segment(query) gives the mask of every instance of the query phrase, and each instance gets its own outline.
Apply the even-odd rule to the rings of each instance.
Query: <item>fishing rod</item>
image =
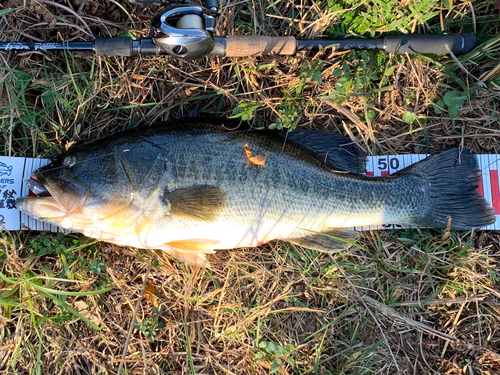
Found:
[[[292,36],[275,37],[265,36],[213,36],[219,6],[217,0],[206,0],[206,7],[193,4],[173,3],[163,8],[152,20],[150,27],[150,37],[135,40],[129,37],[120,37],[112,38],[100,37],[91,42],[64,42],[60,43],[44,42],[0,42],[0,51],[88,51],[100,56],[171,55],[179,58],[193,60],[208,56],[239,57],[274,54],[281,55],[292,55],[299,51],[307,51],[331,48],[335,51],[356,50],[379,50],[396,54],[432,54],[436,53],[461,55],[468,52],[476,46],[476,36],[471,33],[440,35],[408,34],[389,35],[380,39],[330,39],[298,40]]]

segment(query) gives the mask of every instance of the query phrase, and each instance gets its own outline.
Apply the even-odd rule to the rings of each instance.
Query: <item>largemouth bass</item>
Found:
[[[396,224],[435,228],[468,229],[484,227],[495,221],[493,209],[477,192],[480,174],[476,157],[466,149],[452,149],[428,158],[389,177],[369,177],[362,175],[366,159],[348,138],[327,131],[299,130],[283,135],[269,131],[226,131],[220,124],[168,124],[99,141],[73,151],[35,172],[29,182],[38,196],[19,198],[16,207],[32,216],[99,240],[141,248],[162,249],[181,261],[200,266],[209,266],[205,256],[215,250],[257,246],[275,239],[283,239],[299,245],[321,251],[332,252],[346,248],[355,241],[358,233],[348,228],[384,224]]]

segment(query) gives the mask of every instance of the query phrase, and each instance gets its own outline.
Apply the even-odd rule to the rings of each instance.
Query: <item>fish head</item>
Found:
[[[85,149],[81,151],[70,153],[35,171],[26,183],[31,191],[30,196],[17,199],[16,205],[21,211],[37,219],[42,220],[69,230],[76,231],[97,239],[117,242],[117,238],[124,238],[137,227],[147,227],[144,217],[141,222],[139,218],[153,209],[162,212],[162,206],[157,204],[160,190],[152,188],[152,184],[146,184],[141,178],[135,179],[134,172],[147,168],[143,164],[133,164],[123,157],[122,147],[118,148],[118,155],[115,154],[115,147],[104,147]],[[134,198],[142,192],[145,194],[134,204]],[[144,186],[151,188],[143,192],[140,188]]]
[[[108,150],[104,149],[98,150],[84,149],[80,151],[76,151],[56,159],[51,163],[33,172],[30,179],[26,182],[34,196],[24,197],[17,200],[16,205],[23,212],[38,219],[49,221],[67,228],[78,228],[76,221],[71,225],[60,225],[64,218],[71,217],[73,221],[77,219],[79,213],[87,213],[88,217],[97,209],[109,203],[112,199],[120,201],[120,196],[125,195],[124,200],[128,199],[129,193],[128,189],[120,195],[120,189],[123,190],[123,185],[117,176],[116,164],[106,156]]]

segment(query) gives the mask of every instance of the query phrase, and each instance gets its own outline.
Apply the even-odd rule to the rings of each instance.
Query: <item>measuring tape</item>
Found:
[[[28,196],[30,192],[24,181],[30,178],[32,172],[49,163],[50,159],[44,159],[17,157],[12,158],[0,156],[0,221],[6,230],[10,230],[31,229],[31,230],[56,232],[61,230],[57,226],[42,222],[31,217],[26,214],[19,211],[15,206],[15,202],[18,197]]]
[[[30,178],[32,172],[49,163],[48,159],[14,157],[10,158],[0,156],[0,221],[6,230],[17,230],[28,229],[40,231],[49,231],[56,232],[61,230],[56,226],[39,221],[19,211],[15,206],[16,198],[23,196],[28,196],[30,192],[24,181]],[[500,183],[499,179],[500,155],[494,154],[482,154],[477,156],[482,176],[478,189],[479,193],[493,206],[496,217],[495,223],[480,229],[489,230],[500,230]],[[387,176],[423,159],[428,155],[422,154],[411,154],[409,155],[369,156],[366,169],[366,176]],[[396,225],[357,227],[356,230],[398,229],[403,227]]]

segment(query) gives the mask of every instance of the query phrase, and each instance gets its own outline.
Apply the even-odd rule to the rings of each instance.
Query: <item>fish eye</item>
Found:
[[[65,157],[62,162],[62,165],[69,168],[76,164],[76,157],[74,156],[67,156],[69,157]]]

